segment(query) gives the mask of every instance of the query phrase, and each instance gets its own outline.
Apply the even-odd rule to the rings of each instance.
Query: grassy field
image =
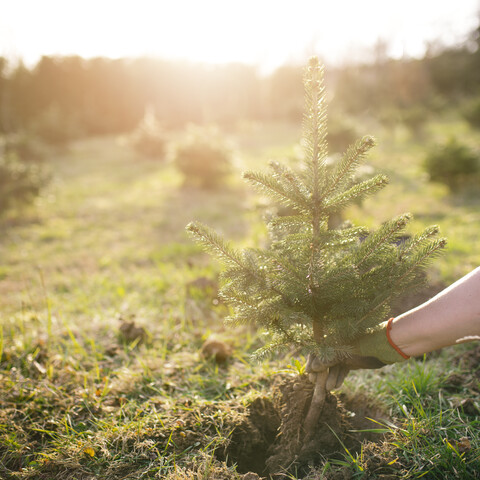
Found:
[[[284,124],[260,125],[252,124],[230,133],[237,149],[236,173],[220,191],[187,190],[173,165],[138,159],[123,138],[94,138],[73,143],[68,150],[52,154],[48,162],[53,179],[35,205],[19,214],[11,213],[0,220],[0,479],[138,479],[143,478],[198,479],[259,478],[247,471],[262,473],[264,451],[252,454],[240,433],[261,409],[265,421],[279,381],[302,372],[304,359],[288,356],[253,365],[248,354],[261,344],[261,336],[252,328],[225,329],[222,321],[228,310],[215,296],[219,266],[187,237],[184,226],[192,219],[207,223],[241,246],[263,241],[262,202],[239,178],[242,168],[263,169],[271,158],[294,162],[301,131]],[[478,346],[471,343],[377,371],[351,373],[339,395],[352,416],[375,412],[377,420],[363,443],[351,451],[340,438],[334,450],[308,472],[291,472],[284,478],[480,478],[480,379]],[[426,146],[454,132],[473,147],[479,144],[480,136],[456,118],[429,123],[423,138],[416,139],[404,126],[391,131],[366,121],[367,133],[376,134],[379,144],[368,162],[372,169],[389,174],[392,183],[376,197],[346,213],[353,221],[372,226],[407,210],[415,215],[412,232],[437,223],[450,246],[428,271],[432,285],[446,285],[479,265],[480,195],[475,188],[452,196],[444,186],[429,183],[421,167]],[[213,335],[232,350],[224,365],[202,355],[202,344]],[[359,409],[359,402],[369,406],[369,411]]]

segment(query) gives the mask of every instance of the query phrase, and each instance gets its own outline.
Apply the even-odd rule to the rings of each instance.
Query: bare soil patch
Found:
[[[308,444],[304,444],[303,422],[312,398],[313,386],[305,375],[294,377],[283,377],[273,391],[273,398],[258,398],[248,408],[248,413],[234,429],[225,453],[227,462],[236,463],[239,473],[255,472],[263,476],[271,474],[275,478],[281,478],[289,472],[307,472],[312,466],[321,465],[326,458],[331,457],[341,458],[346,448],[352,452],[358,450],[363,441],[379,440],[382,435],[360,431],[379,427],[370,418],[381,419],[387,416],[369,400],[362,396],[351,399],[344,396],[328,395],[322,414],[318,422],[316,434]]]

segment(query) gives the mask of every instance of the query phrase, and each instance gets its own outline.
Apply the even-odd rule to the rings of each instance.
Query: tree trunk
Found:
[[[326,384],[328,376],[328,367],[324,371],[316,373],[314,383],[314,389],[310,406],[304,421],[304,433],[305,431],[304,445],[306,446],[314,436],[317,425],[319,419],[325,402],[327,390],[326,389]],[[323,331],[319,322],[314,320],[313,325],[313,330],[314,338],[317,343],[321,343],[323,339]]]
[[[309,409],[304,421],[304,430],[305,434],[304,443],[306,447],[313,437],[314,437],[317,425],[319,419],[325,402],[327,390],[326,389],[326,384],[328,376],[328,368],[324,371],[316,374],[312,399]]]

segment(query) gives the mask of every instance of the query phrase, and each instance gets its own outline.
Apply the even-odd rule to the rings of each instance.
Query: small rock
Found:
[[[147,331],[142,327],[137,327],[133,321],[129,322],[124,321],[120,326],[120,331],[122,338],[128,342],[132,342],[138,339],[138,344],[144,341],[148,338]]]
[[[243,475],[242,480],[260,480],[261,477],[256,473],[252,472],[248,472]]]
[[[214,338],[208,338],[204,343],[201,348],[201,354],[206,358],[214,358],[217,363],[225,363],[228,358],[232,355],[232,347],[224,342]]]

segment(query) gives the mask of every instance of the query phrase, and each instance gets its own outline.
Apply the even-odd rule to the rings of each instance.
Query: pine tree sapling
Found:
[[[4,153],[0,152],[0,216],[10,208],[30,203],[40,193],[42,186],[48,181],[47,176],[41,166],[36,164],[22,162],[14,152],[10,152]]]
[[[233,163],[233,153],[227,141],[218,128],[214,125],[204,126],[188,125],[185,139],[177,146],[174,158],[174,163],[179,171],[185,176],[185,185],[194,186],[206,189],[216,189],[222,184],[232,171]]]
[[[432,181],[446,184],[453,192],[458,191],[461,187],[469,184],[469,182],[478,183],[478,178],[480,174],[480,155],[466,145],[462,143],[453,136],[444,145],[440,145],[430,151],[426,157],[424,162],[424,166]]]
[[[253,354],[258,358],[275,351],[294,351],[316,355],[322,362],[335,363],[351,355],[353,342],[388,318],[391,300],[424,280],[423,270],[428,260],[441,250],[445,243],[445,239],[437,239],[438,227],[432,227],[404,242],[396,241],[401,237],[410,218],[407,213],[384,223],[375,231],[345,223],[333,229],[329,219],[353,202],[375,193],[387,184],[387,178],[380,174],[363,181],[353,181],[356,170],[375,143],[372,137],[366,136],[349,147],[337,165],[327,168],[327,124],[323,67],[313,57],[306,68],[304,80],[306,104],[303,138],[305,158],[300,169],[295,171],[278,163],[271,163],[269,173],[246,172],[243,177],[260,190],[290,209],[292,215],[272,217],[268,224],[270,242],[266,248],[235,249],[207,226],[194,222],[187,226],[188,231],[223,262],[221,295],[233,308],[233,314],[227,321],[238,323],[254,323],[266,331],[267,343]],[[326,373],[317,375],[312,404],[305,422],[306,437],[316,425],[326,394]]]
[[[142,157],[153,159],[160,161],[164,161],[167,150],[167,137],[161,124],[158,120],[152,107],[148,107],[145,111],[143,118],[133,133],[130,140],[133,147]]]

